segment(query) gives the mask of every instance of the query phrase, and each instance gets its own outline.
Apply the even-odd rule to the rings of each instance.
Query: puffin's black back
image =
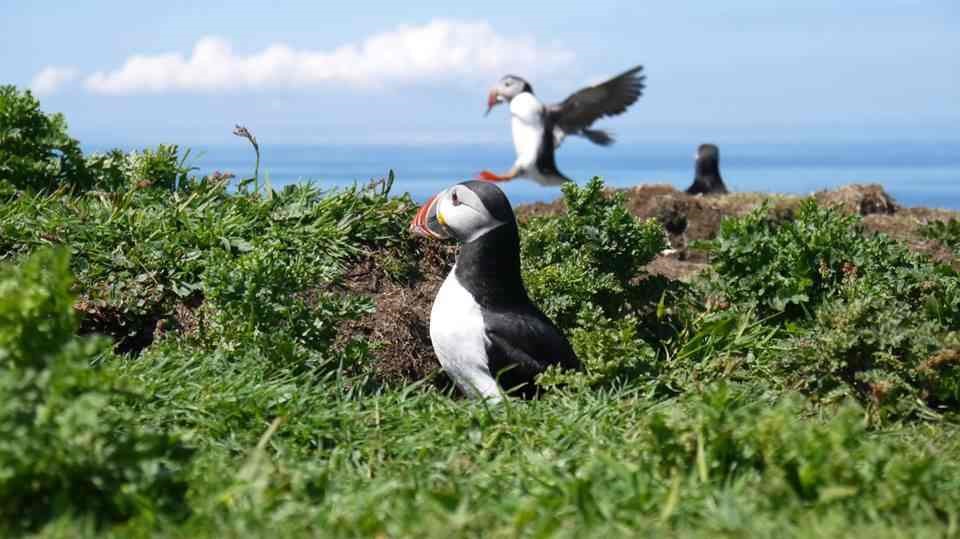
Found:
[[[510,306],[530,303],[521,275],[519,236],[516,221],[511,205],[503,192],[492,183],[480,181],[468,181],[461,184],[475,193],[492,216],[504,224],[490,231],[473,241],[462,244],[457,260],[456,271],[457,279],[474,297],[482,307],[503,309]]]
[[[556,147],[555,135],[554,134],[555,121],[550,114],[545,114],[543,120],[543,131],[541,137],[541,142],[535,164],[540,173],[546,175],[551,175],[559,177],[566,181],[570,181],[570,179],[560,172],[556,163],[555,151]]]
[[[513,211],[506,197],[500,189],[491,183],[471,181],[462,183],[475,192],[493,216],[505,223],[473,241],[462,245],[457,261],[455,273],[458,281],[474,298],[481,307],[488,342],[487,351],[490,370],[506,391],[519,386],[518,394],[528,397],[537,393],[533,384],[535,376],[551,365],[558,364],[566,369],[579,370],[581,365],[568,341],[556,326],[530,300],[522,280],[518,229]]]
[[[696,163],[695,178],[692,185],[688,188],[686,192],[693,195],[698,194],[726,194],[728,191],[722,179],[719,169],[719,149],[714,144],[702,144],[698,149]]]

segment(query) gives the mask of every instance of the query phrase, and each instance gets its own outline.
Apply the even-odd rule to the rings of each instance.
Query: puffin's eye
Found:
[[[451,196],[451,200],[454,206],[459,206],[461,203],[458,196],[456,192],[453,192]]]
[[[508,80],[504,82],[505,86],[510,86],[512,85],[512,81]]]

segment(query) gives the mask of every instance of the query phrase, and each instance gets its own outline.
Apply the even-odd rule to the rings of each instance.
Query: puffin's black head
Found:
[[[713,144],[701,144],[698,148],[695,158],[696,160],[696,176],[719,176],[719,150],[717,146]]]
[[[717,146],[713,144],[701,144],[698,148],[696,156],[696,160],[708,160],[719,161],[719,150]]]
[[[700,194],[708,195],[717,194],[724,194],[728,192],[720,174],[719,165],[719,150],[717,146],[713,144],[701,144],[698,148],[695,158],[695,175],[693,184],[688,188],[686,192],[693,195]]]
[[[491,89],[488,96],[488,104],[487,115],[497,105],[504,102],[509,102],[518,95],[525,92],[533,93],[532,87],[529,82],[519,76],[511,75],[506,75],[494,86]]]
[[[512,208],[506,196],[495,184],[482,181],[466,181],[444,190],[428,200],[419,210],[411,224],[410,231],[414,234],[428,238],[441,239],[452,238],[460,242],[470,242],[503,225],[514,222],[515,218]]]

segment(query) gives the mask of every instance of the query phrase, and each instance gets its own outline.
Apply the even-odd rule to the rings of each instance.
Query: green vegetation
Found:
[[[85,157],[81,152],[79,143],[68,135],[66,122],[62,114],[46,114],[41,111],[39,103],[28,90],[20,94],[14,86],[0,86],[0,191],[11,186],[21,190],[50,191],[61,189],[79,191],[91,189],[118,191],[136,184],[142,187],[153,186],[173,190],[179,181],[185,180],[188,170],[182,166],[187,156],[179,157],[177,146],[160,145],[156,150],[128,153],[117,150]]]
[[[960,256],[960,220],[956,219],[951,219],[947,221],[932,221],[924,228],[923,233],[925,237],[941,241],[945,245],[950,248]]]
[[[521,226],[524,272],[532,295],[566,332],[588,368],[583,374],[548,373],[543,380],[554,387],[541,401],[510,400],[496,407],[463,400],[414,374],[403,384],[377,376],[378,335],[351,331],[354,322],[374,313],[376,301],[353,288],[359,266],[411,291],[446,269],[405,232],[416,205],[407,197],[390,195],[391,178],[367,187],[325,192],[314,186],[230,191],[227,176],[194,177],[176,147],[72,157],[86,170],[83,182],[67,174],[46,135],[17,130],[15,146],[6,127],[50,121],[64,138],[63,124],[31,107],[32,97],[4,88],[0,119],[0,393],[0,520],[7,533],[46,536],[455,536],[719,536],[876,537],[956,536],[960,521],[960,276],[888,238],[863,231],[859,218],[806,201],[791,218],[775,218],[765,209],[726,222],[711,246],[712,268],[688,285],[645,274],[644,267],[664,245],[658,224],[636,220],[599,180],[564,188],[567,213],[534,218]]]
[[[624,377],[635,378],[654,357],[653,349],[639,337],[643,329],[642,306],[650,300],[646,283],[637,283],[638,271],[666,247],[665,237],[659,224],[654,221],[640,222],[625,209],[622,195],[604,196],[602,182],[595,178],[581,189],[571,184],[563,188],[567,211],[564,216],[534,218],[523,229],[521,251],[525,281],[533,298],[549,317],[570,336],[573,345],[585,367],[585,373],[550,373],[548,381],[555,384],[575,382],[579,386],[611,383]]]
[[[725,221],[713,245],[715,274],[706,284],[707,295],[737,309],[760,313],[766,324],[783,330],[775,350],[756,350],[754,363],[745,367],[751,376],[769,376],[779,385],[804,391],[819,400],[836,400],[843,397],[854,397],[879,415],[928,414],[933,409],[956,409],[960,403],[960,280],[955,270],[934,263],[882,235],[865,235],[858,217],[806,201],[792,221],[775,225],[764,207],[743,218]]]
[[[14,86],[0,86],[0,181],[21,189],[55,189],[61,186],[87,188],[91,186],[78,142],[67,135],[65,118],[60,114],[46,114],[40,111],[39,103],[28,91],[20,94]]]
[[[133,514],[151,515],[160,509],[183,511],[183,498],[186,488],[180,468],[189,455],[176,438],[158,426],[138,426],[132,409],[143,397],[124,388],[113,370],[92,365],[105,351],[103,339],[77,337],[65,251],[41,250],[17,267],[5,267],[0,274],[0,412],[0,519],[6,529],[29,529],[58,514],[92,514],[98,522],[128,519]]]

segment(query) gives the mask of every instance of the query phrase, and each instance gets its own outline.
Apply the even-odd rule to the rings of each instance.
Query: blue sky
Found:
[[[183,2],[143,3],[111,1],[67,2],[11,0],[0,23],[0,64],[4,83],[35,87],[46,110],[65,112],[73,134],[86,143],[118,145],[234,143],[229,131],[234,123],[248,124],[261,139],[279,143],[507,143],[509,136],[505,109],[482,118],[487,88],[505,71],[526,75],[544,100],[557,101],[578,88],[640,63],[648,72],[648,93],[624,116],[603,121],[623,143],[712,139],[719,142],[786,142],[836,140],[958,140],[960,120],[960,3],[950,0],[915,2],[865,0],[786,2],[731,0],[720,2],[568,2],[544,3],[489,0],[474,4],[443,2]]]

